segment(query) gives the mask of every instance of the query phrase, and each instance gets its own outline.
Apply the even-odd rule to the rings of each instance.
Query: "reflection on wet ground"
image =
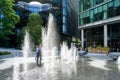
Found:
[[[0,80],[33,80],[120,80],[120,65],[116,64],[116,61],[108,61],[109,58],[106,57],[106,55],[100,54],[89,54],[84,57],[80,57],[78,61],[78,62],[73,61],[72,63],[58,62],[53,65],[52,63],[47,63],[46,66],[43,62],[42,65],[42,67],[38,67],[35,62],[34,57],[29,59],[29,63],[27,63],[28,65],[28,69],[26,73],[23,72],[23,64],[21,58],[16,58],[18,63],[17,65],[14,65],[14,58],[2,59],[0,59]],[[12,76],[16,75],[19,78],[15,78]],[[16,69],[13,68],[17,67],[16,68]]]

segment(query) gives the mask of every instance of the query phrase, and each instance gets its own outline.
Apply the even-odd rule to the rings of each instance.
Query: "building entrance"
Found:
[[[90,46],[94,47],[99,46],[103,46],[103,27],[97,27],[93,28],[90,28],[85,30],[85,47],[89,47]]]
[[[120,22],[119,24],[115,24],[109,25],[109,29],[108,34],[109,32],[109,38],[108,45],[111,49],[113,52],[120,52]]]

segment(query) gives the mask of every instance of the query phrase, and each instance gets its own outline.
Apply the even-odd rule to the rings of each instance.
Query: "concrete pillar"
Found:
[[[107,25],[104,25],[104,46],[108,46],[108,32]]]
[[[81,29],[81,45],[83,49],[84,47],[84,29]]]

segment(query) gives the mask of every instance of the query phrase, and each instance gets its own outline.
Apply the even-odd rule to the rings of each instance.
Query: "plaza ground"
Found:
[[[117,61],[112,61],[112,59],[104,54],[93,53],[89,53],[86,55],[81,57],[75,61],[71,62],[73,63],[58,62],[53,65],[50,63],[49,62],[46,66],[43,62],[41,67],[37,66],[34,57],[34,52],[29,58],[28,67],[26,75],[24,75],[23,70],[24,62],[22,58],[22,51],[13,49],[5,49],[1,48],[0,51],[9,51],[12,53],[9,55],[0,56],[0,80],[14,80],[15,74],[18,77],[17,80],[120,80],[120,75],[119,77],[120,71],[120,64],[117,64]],[[27,77],[26,78],[26,79],[23,78]],[[15,68],[16,66],[16,70]]]

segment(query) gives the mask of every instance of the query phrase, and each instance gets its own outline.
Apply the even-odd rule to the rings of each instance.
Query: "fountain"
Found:
[[[45,61],[44,61],[45,63],[47,59],[48,60],[53,63],[56,61],[56,58],[57,60],[59,56],[61,59],[61,61],[68,61],[66,62],[71,63],[74,59],[75,61],[76,55],[76,47],[72,44],[71,43],[71,47],[69,50],[67,44],[68,43],[64,42],[63,43],[60,47],[60,39],[56,25],[56,24],[53,16],[50,12],[48,21],[48,25],[47,29],[45,28],[43,28],[43,33],[41,34],[43,34],[42,38],[43,38],[42,42],[43,40],[42,46],[43,44],[42,50],[43,48],[42,52],[43,51],[42,53]],[[61,53],[60,51],[61,48]]]
[[[42,42],[43,40],[42,45],[42,47],[43,51],[42,49],[43,53],[42,51],[43,56],[45,59],[45,61],[47,57],[48,57],[52,59],[54,58],[51,58],[56,56],[57,56],[56,51],[55,51],[59,45],[60,43],[59,35],[57,29],[56,24],[54,20],[54,18],[52,14],[49,14],[48,25],[47,29],[45,28],[42,29]]]
[[[61,54],[60,52],[61,56],[61,61],[67,61],[65,62],[70,63],[76,60],[76,48],[73,44],[72,42],[71,44],[71,48],[69,50],[67,44],[68,43],[64,42],[63,43],[61,47]]]
[[[44,74],[48,75],[47,74],[47,73],[52,74],[54,73],[54,77],[55,79],[56,71],[56,67],[58,70],[61,69],[63,69],[63,72],[61,72],[69,75],[67,76],[71,76],[72,75],[68,73],[70,73],[68,69],[74,67],[72,66],[76,65],[75,61],[76,57],[76,47],[72,44],[71,43],[71,47],[69,50],[66,42],[63,42],[63,45],[62,43],[60,47],[60,39],[57,29],[55,21],[53,16],[50,12],[48,22],[48,27],[43,27],[42,30],[42,63],[43,67],[41,68],[45,71],[41,71],[43,72],[39,74],[45,73]],[[32,70],[28,70],[29,68],[28,63],[31,62],[29,55],[30,55],[32,51],[31,50],[30,36],[28,32],[26,31],[25,37],[24,37],[23,54],[22,60],[23,62],[23,69],[21,73],[20,70],[20,65],[19,61],[15,61],[14,69],[14,73],[13,80],[22,80],[20,79],[27,80],[33,80],[33,79],[29,79],[29,77],[27,77],[31,74],[30,71]],[[67,72],[66,70],[65,72],[63,66],[66,66],[66,63],[71,65],[67,67],[69,68],[66,68]],[[36,63],[34,59],[35,59],[33,56],[32,61],[34,60],[35,64]],[[35,74],[37,74],[37,71],[35,71]],[[35,79],[39,79],[35,77],[34,79]],[[74,69],[76,70],[76,66]],[[43,77],[45,77],[44,75]],[[58,65],[60,66],[57,66]],[[61,68],[60,67],[61,65]]]
[[[28,58],[31,52],[32,52],[30,46],[30,37],[28,32],[26,30],[24,38],[24,43],[22,48],[23,48],[22,54],[23,53],[22,61],[21,60],[20,62],[18,56],[17,58],[15,54],[14,57],[15,55],[14,61],[14,65],[13,72],[14,70],[13,75],[13,80],[19,80],[20,78],[20,74],[21,76],[20,71],[20,63],[23,61],[23,73],[25,76],[24,80],[25,79],[26,80],[27,79],[26,76],[27,78],[26,74],[28,70],[28,63],[30,59]]]
[[[26,31],[24,38],[23,53],[24,65],[24,73],[26,73],[28,69],[26,68],[28,68],[27,61],[29,54],[32,52],[30,46],[30,36],[28,32]]]
[[[14,64],[13,73],[13,80],[19,80],[20,72],[20,66],[19,68],[20,65],[17,58],[15,56],[14,60]]]

